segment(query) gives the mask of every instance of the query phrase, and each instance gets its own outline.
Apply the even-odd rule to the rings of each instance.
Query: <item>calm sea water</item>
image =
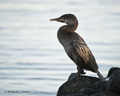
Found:
[[[4,0],[0,0],[0,95],[3,96],[55,96],[58,89],[60,85],[64,83],[72,72],[76,72],[76,67],[74,63],[68,58],[60,44],[57,39],[57,31],[59,27],[63,25],[63,24],[56,22],[50,22],[49,19],[61,16],[63,14],[68,13],[72,13],[76,15],[79,21],[79,26],[76,32],[78,32],[84,39],[93,53],[99,66],[100,71],[105,77],[110,67],[120,67],[120,0],[62,0]],[[98,77],[96,74],[91,72],[87,71],[87,75],[94,76]],[[18,91],[15,93],[10,93],[7,91],[14,91],[12,92]],[[20,92],[22,91],[30,91],[28,92]]]

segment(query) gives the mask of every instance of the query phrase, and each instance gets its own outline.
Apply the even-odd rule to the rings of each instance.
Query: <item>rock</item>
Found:
[[[103,91],[103,92],[91,95],[89,96],[120,96],[119,94],[116,94],[109,91]]]
[[[60,87],[57,93],[57,96],[120,96],[120,68],[116,67],[114,67],[110,69],[108,73],[107,77],[109,77],[108,81],[104,81],[104,82],[99,80],[99,79],[95,77],[86,76],[84,75],[85,76],[81,75],[79,77],[77,73],[72,73],[69,77],[67,81],[61,86]]]
[[[120,94],[120,70],[116,70],[118,71],[114,71],[112,75],[110,77],[107,83],[107,90],[115,93]]]
[[[70,95],[61,95],[64,96],[88,96],[90,95],[80,94],[70,94],[72,95],[68,94]]]
[[[77,74],[73,74],[71,75],[70,76],[67,82],[64,83],[59,89],[57,93],[57,96],[61,96],[73,94],[78,94],[80,89],[85,88],[92,88],[92,84],[98,81],[99,81],[99,79],[95,77],[85,76],[77,76],[76,75]],[[74,75],[76,76],[74,76],[72,75]]]
[[[114,67],[110,68],[110,69],[107,75],[107,78],[111,76],[112,75],[114,71],[120,70],[120,68],[118,67]]]
[[[93,85],[93,88],[99,90],[99,92],[104,91],[107,89],[107,81],[97,81],[99,82],[95,82]]]
[[[84,94],[90,95],[101,92],[98,90],[97,90],[90,88],[82,88],[84,89],[80,89],[79,92],[79,93]]]
[[[69,81],[79,76],[78,75],[77,73],[71,73],[69,77],[68,76],[68,81]]]

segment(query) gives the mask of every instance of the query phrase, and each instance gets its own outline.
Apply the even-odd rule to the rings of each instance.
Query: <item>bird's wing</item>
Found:
[[[90,50],[86,44],[81,37],[82,40],[78,39],[80,40],[75,40],[71,43],[73,43],[73,47],[76,53],[80,60],[81,58],[85,61],[86,65],[89,60],[91,54],[92,54]]]

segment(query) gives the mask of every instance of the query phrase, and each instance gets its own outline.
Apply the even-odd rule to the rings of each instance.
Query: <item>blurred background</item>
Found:
[[[108,70],[112,67],[120,67],[120,0],[0,0],[0,95],[5,96],[55,96],[59,87],[67,80],[69,75],[73,72],[77,72],[76,66],[68,57],[65,53],[63,48],[57,39],[57,31],[60,26],[64,25],[63,23],[53,22],[48,21],[52,18],[55,18],[67,13],[71,13],[76,15],[79,21],[79,26],[76,32],[80,34],[84,39],[88,45],[94,55],[99,66],[99,71],[106,77]],[[5,91],[30,91],[30,93],[5,93]],[[89,71],[88,70],[86,75],[93,76],[98,76],[96,74]]]

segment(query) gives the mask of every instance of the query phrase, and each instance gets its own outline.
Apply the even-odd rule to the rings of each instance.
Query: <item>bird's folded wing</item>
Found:
[[[91,54],[92,54],[90,50],[86,44],[84,43],[86,42],[73,42],[73,47],[76,53],[79,58],[84,60],[86,64],[87,64],[87,63],[89,60]]]

